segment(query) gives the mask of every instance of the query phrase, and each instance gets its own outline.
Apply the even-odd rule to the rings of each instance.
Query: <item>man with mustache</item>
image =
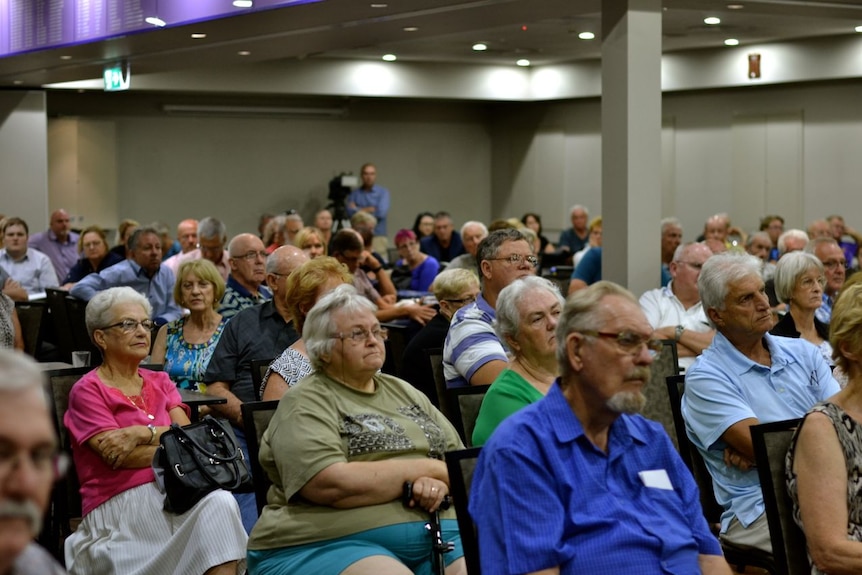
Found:
[[[52,486],[57,476],[57,441],[42,386],[42,377],[38,366],[23,353],[0,349],[0,575],[58,575],[66,573],[49,554],[34,543],[33,539],[41,530],[42,517],[49,503]]]
[[[482,572],[504,575],[513,574],[554,575],[638,573],[642,574],[689,573],[731,575],[717,540],[711,533],[701,511],[696,484],[661,426],[636,414],[646,402],[642,390],[648,382],[653,355],[661,346],[632,293],[615,284],[602,280],[569,297],[557,324],[557,354],[561,374],[544,398],[504,420],[484,446],[473,477],[469,509],[477,526]]]
[[[681,408],[688,434],[703,458],[712,477],[716,499],[724,508],[721,519],[720,538],[737,546],[752,547],[771,553],[772,549],[757,470],[753,468],[754,455],[749,427],[753,425],[802,417],[815,404],[838,392],[839,387],[818,349],[803,339],[774,337],[768,333],[774,323],[760,270],[761,260],[748,254],[725,253],[712,256],[703,266],[697,282],[701,301],[711,325],[717,330],[712,343],[686,372],[686,386]]]

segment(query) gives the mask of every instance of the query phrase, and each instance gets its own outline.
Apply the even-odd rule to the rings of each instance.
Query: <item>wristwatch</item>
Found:
[[[675,331],[675,336],[674,338],[675,342],[679,342],[682,335],[686,328],[682,325],[677,325]]]

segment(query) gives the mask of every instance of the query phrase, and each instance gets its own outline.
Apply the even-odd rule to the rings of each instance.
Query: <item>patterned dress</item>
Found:
[[[213,334],[207,342],[198,344],[191,344],[184,341],[183,330],[186,318],[181,318],[168,324],[166,345],[165,370],[176,384],[178,388],[204,392],[205,387],[202,383],[207,367],[227,322],[227,318],[223,318]]]
[[[822,413],[830,419],[836,432],[844,456],[847,472],[847,501],[848,511],[847,540],[862,541],[862,498],[858,497],[862,489],[862,426],[838,406],[827,401],[814,406],[809,413],[816,412]],[[788,491],[793,502],[794,521],[803,529],[798,503],[797,478],[793,470],[793,464],[798,433],[802,428],[801,424],[791,441],[786,460],[786,478]],[[809,561],[812,565],[811,575],[824,575],[814,564],[809,553]]]
[[[4,294],[0,293],[0,348],[10,348],[14,347],[14,342],[15,334],[14,325],[12,319],[12,315],[15,308],[14,303],[9,297]]]
[[[260,389],[260,397],[262,397],[270,376],[274,372],[279,374],[285,381],[290,388],[302,379],[313,372],[312,365],[307,357],[294,349],[289,347],[284,351],[280,357],[273,361],[264,376]]]

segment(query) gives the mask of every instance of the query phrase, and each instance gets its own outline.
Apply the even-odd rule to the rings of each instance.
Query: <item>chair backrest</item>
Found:
[[[66,297],[68,296],[68,292],[53,288],[46,288],[46,298],[48,310],[57,340],[58,347],[61,355],[60,359],[65,362],[70,362],[72,351],[76,350],[72,333],[72,330],[67,309]]]
[[[73,350],[89,350],[91,353],[90,359],[92,368],[102,363],[102,357],[100,351],[92,342],[87,331],[85,319],[85,314],[87,302],[70,296],[65,297],[68,319],[71,329],[73,344]]]
[[[647,401],[641,415],[647,418],[661,423],[675,447],[679,450],[678,438],[666,382],[667,377],[679,374],[679,367],[676,344],[674,340],[662,340],[662,349],[650,367],[650,378],[644,390]]]
[[[447,387],[443,369],[443,352],[442,348],[432,348],[424,350],[429,360],[433,375],[435,386],[437,392],[438,404],[442,413],[452,422],[453,417],[447,404],[446,399],[446,391]]]
[[[792,436],[801,420],[795,419],[756,425],[750,428],[756,463],[763,495],[775,563],[779,573],[790,575],[808,575],[811,570],[807,555],[805,535],[793,519],[792,503],[786,489],[785,474],[785,459]]]
[[[18,302],[14,305],[21,325],[24,344],[24,351],[31,356],[36,358],[41,340],[41,331],[42,323],[46,306],[44,303],[30,303]]]
[[[241,408],[243,419],[243,425],[249,452],[250,459],[249,463],[253,481],[258,515],[266,504],[267,491],[272,484],[262,467],[259,460],[259,452],[262,436],[269,424],[278,405],[279,400],[242,403]]]
[[[261,401],[261,387],[263,380],[263,378],[269,366],[274,360],[276,358],[269,358],[267,359],[253,359],[251,362],[251,374],[254,394],[257,401]]]
[[[478,544],[478,539],[475,525],[468,511],[469,496],[474,470],[482,447],[473,447],[462,450],[447,452],[445,457],[449,475],[450,485],[450,491],[456,512],[468,575],[480,575],[480,568]]]
[[[481,405],[490,385],[455,388],[450,388],[445,390],[448,411],[451,415],[450,420],[460,435],[466,447],[472,447],[472,435]]]

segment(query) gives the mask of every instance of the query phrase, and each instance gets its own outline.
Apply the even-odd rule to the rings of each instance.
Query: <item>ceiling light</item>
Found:
[[[13,84],[18,85],[20,85],[24,82],[21,80],[15,80],[14,79]]]
[[[527,67],[531,65],[531,64],[530,60],[526,59],[520,59],[516,61],[516,65],[523,67]]]
[[[203,33],[192,33],[191,36],[192,39],[203,39],[207,37],[207,34]]]
[[[250,51],[246,50],[242,50],[237,52],[237,54],[240,56],[248,56],[252,53]]]
[[[369,5],[371,6],[369,7],[376,9],[380,9],[387,8],[389,4],[383,3],[373,3]]]
[[[382,56],[382,60],[389,62],[395,61],[397,59],[396,55],[392,54],[386,54]]]
[[[726,7],[731,10],[736,10],[743,9],[745,5],[741,4],[728,4]]]
[[[483,51],[487,50],[488,46],[484,43],[477,43],[472,46],[472,50],[477,51]]]
[[[403,28],[403,31],[408,32],[414,32],[419,30],[419,28],[415,26],[409,26]]]
[[[145,22],[154,26],[158,27],[162,27],[166,26],[166,22],[157,16],[151,16],[146,18],[145,17]]]
[[[717,25],[721,23],[721,22],[720,18],[716,17],[708,17],[704,19],[704,23],[708,25]]]
[[[582,32],[578,34],[578,37],[583,40],[591,40],[595,38],[595,34],[591,32]]]
[[[70,55],[61,55],[60,58],[62,60],[68,60],[72,59],[72,56]]]
[[[856,32],[862,33],[862,26],[856,26],[855,29]]]
[[[232,4],[236,7],[241,8],[249,8],[253,7],[253,0],[233,0]]]
[[[728,46],[735,46],[739,45],[739,39],[729,38],[724,41],[724,44]]]

